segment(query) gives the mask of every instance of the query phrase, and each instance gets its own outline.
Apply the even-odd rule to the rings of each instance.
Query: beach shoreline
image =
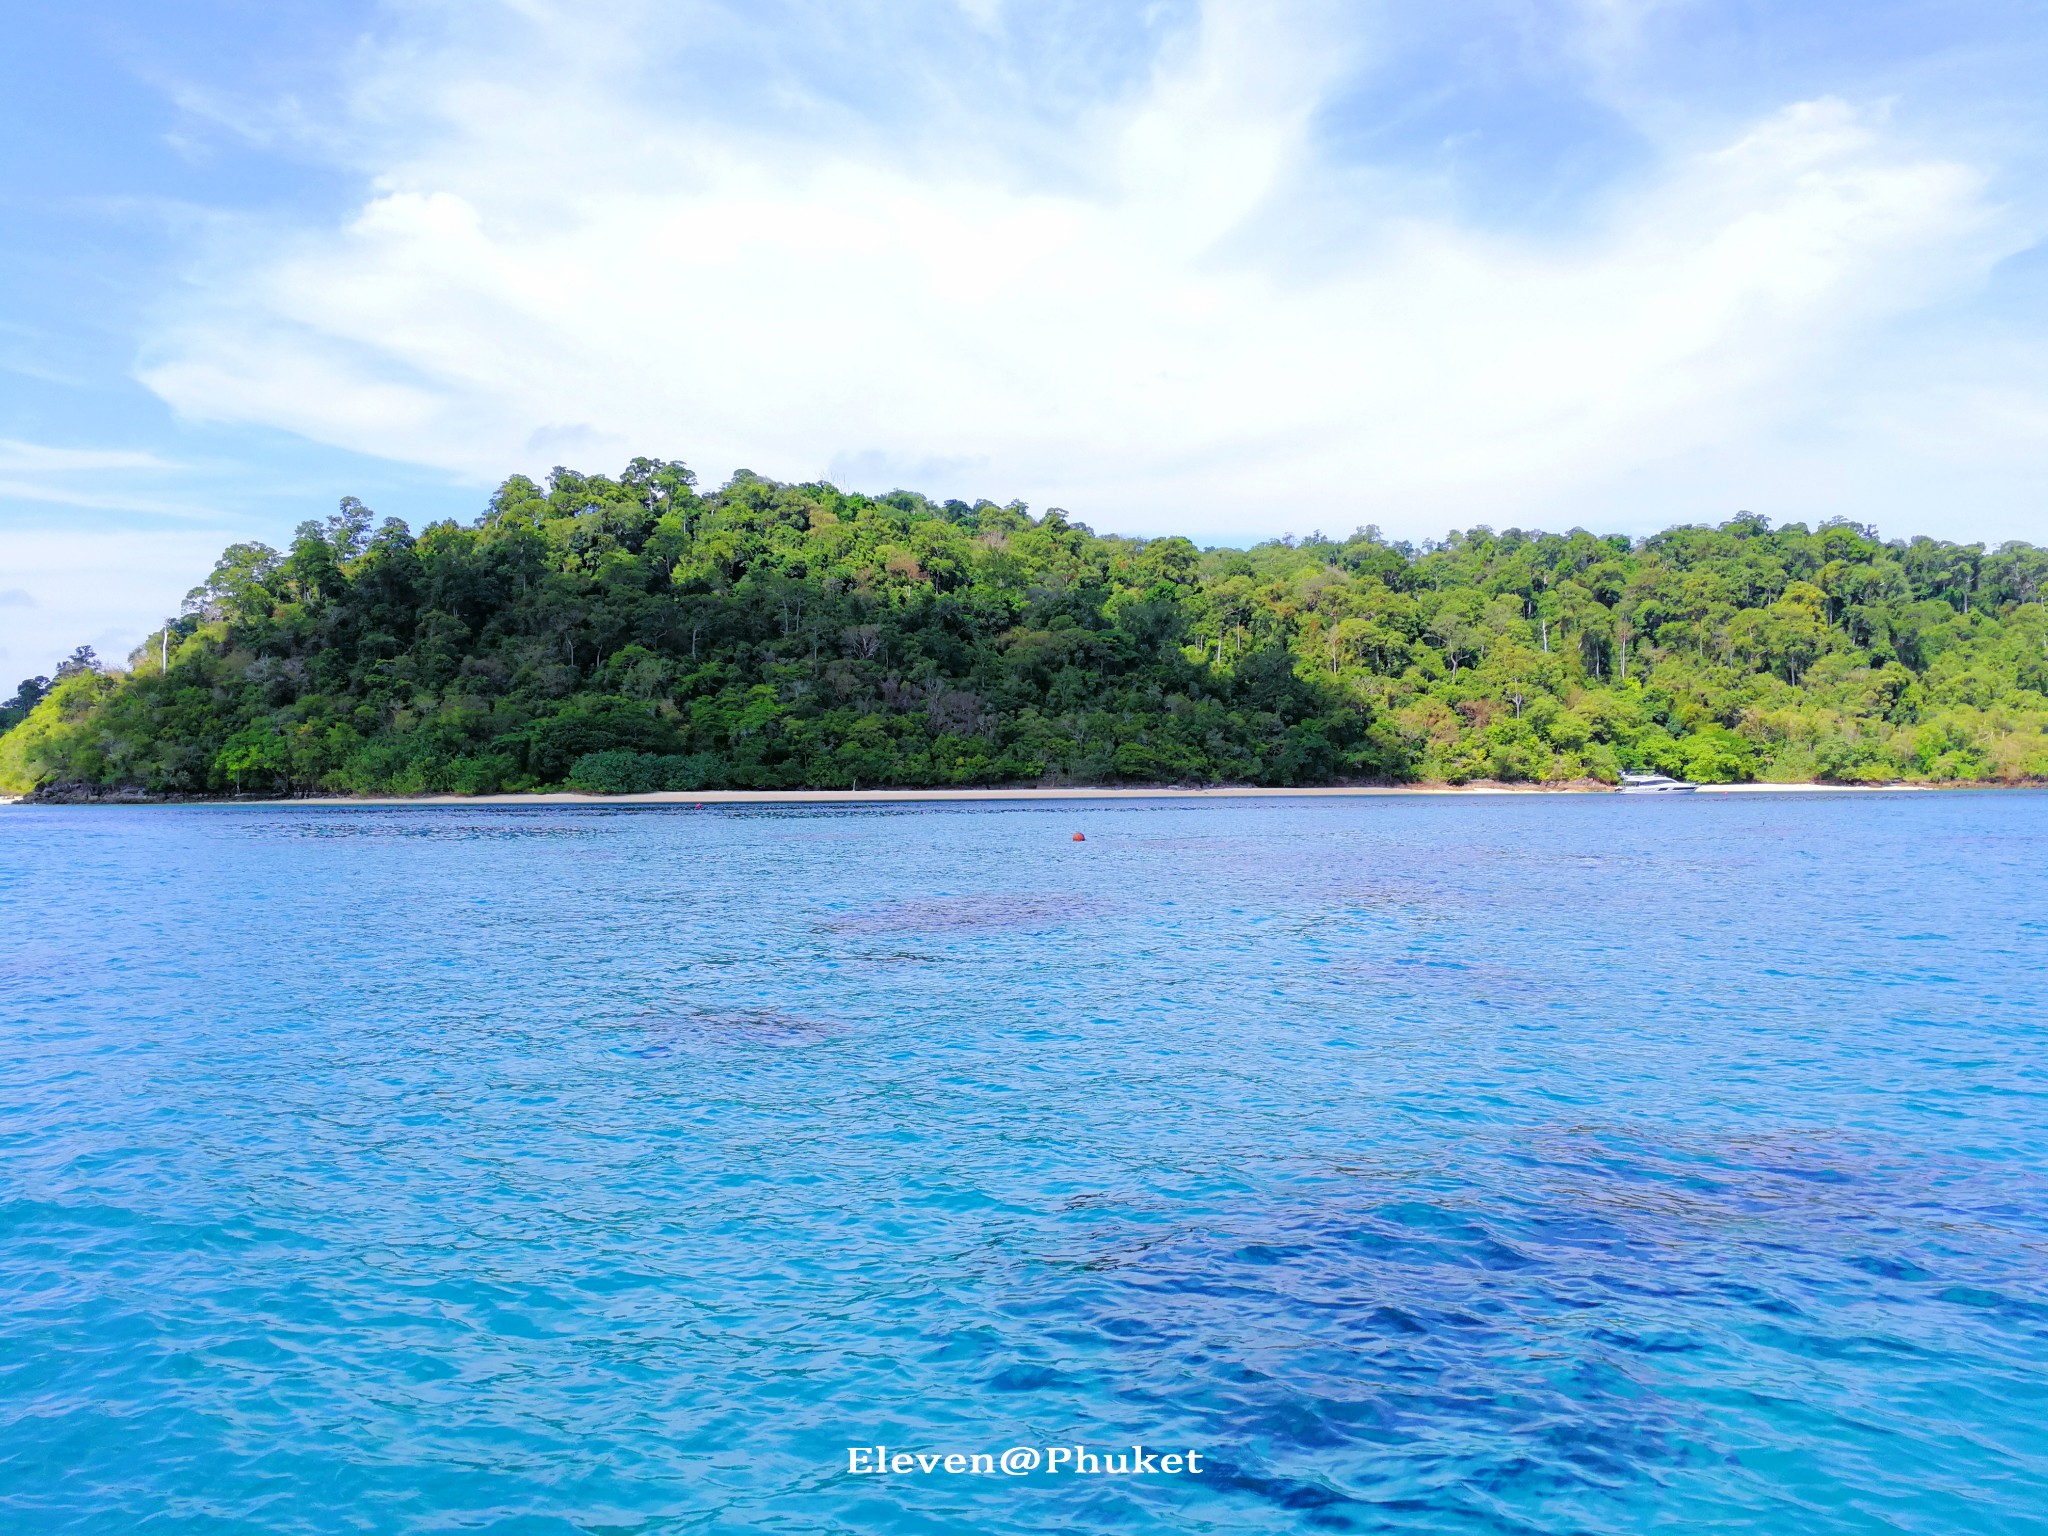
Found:
[[[709,790],[701,792],[660,792],[611,796],[568,791],[487,796],[433,796],[251,802],[274,806],[325,804],[386,808],[470,806],[637,806],[938,804],[977,803],[1180,801],[1251,799],[1429,797],[1495,797],[1612,794],[1618,791],[1606,788],[1486,785],[1457,786],[1326,786],[1295,788],[1236,787],[1142,788],[1114,787],[852,790]],[[1928,785],[1772,785],[1748,784],[1698,786],[1696,793],[1862,794],[1935,789]]]
[[[0,797],[0,803],[94,805],[228,805],[265,808],[397,809],[402,808],[632,807],[644,808],[751,805],[885,805],[981,803],[1175,801],[1247,799],[1426,797],[1492,797],[1616,794],[1615,787],[1595,783],[1521,785],[1487,782],[1463,785],[1433,784],[1275,788],[1248,786],[1178,787],[1021,787],[842,790],[741,790],[667,791],[620,795],[564,791],[475,795],[435,794],[411,796],[321,796],[256,799],[207,799],[87,798],[34,801],[26,797]],[[1711,795],[1860,795],[1979,788],[2025,788],[2041,786],[1980,784],[1847,784],[1750,782],[1696,785],[1692,793]]]

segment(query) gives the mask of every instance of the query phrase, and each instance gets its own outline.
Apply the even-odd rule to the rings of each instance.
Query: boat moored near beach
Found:
[[[1624,772],[1621,776],[1619,793],[1692,793],[1698,788],[1695,784],[1673,778],[1657,772],[1637,773]]]

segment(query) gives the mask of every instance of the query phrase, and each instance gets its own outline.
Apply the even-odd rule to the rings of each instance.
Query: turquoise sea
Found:
[[[2048,794],[1409,798],[802,809],[20,808],[0,813],[0,1530],[11,1532],[1785,1532],[2040,1533],[2048,1509]],[[1130,1447],[1200,1456],[1200,1473],[946,1472],[943,1455]],[[849,1473],[849,1447],[938,1457],[931,1471]]]

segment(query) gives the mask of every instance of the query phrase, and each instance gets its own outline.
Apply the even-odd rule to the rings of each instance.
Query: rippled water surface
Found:
[[[423,1532],[1678,1531],[1987,1533],[2048,1530],[2047,795],[2016,793],[1846,797],[1573,797],[679,810],[27,809],[0,812],[0,1528],[22,1531]],[[1199,1477],[849,1476],[848,1445],[963,1452],[1136,1442],[1203,1453]]]

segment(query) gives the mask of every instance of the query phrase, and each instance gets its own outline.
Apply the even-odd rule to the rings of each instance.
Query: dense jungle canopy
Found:
[[[545,486],[515,475],[470,526],[377,520],[353,498],[281,553],[256,542],[230,547],[176,622],[108,673],[82,648],[51,683],[32,678],[0,713],[0,790],[185,795],[516,790],[567,785],[595,790],[1126,783],[1607,780],[1638,766],[1703,780],[2006,781],[2048,776],[2048,550],[1893,539],[1847,522],[1776,527],[1754,516],[1642,538],[1475,529],[1414,546],[1359,532],[1204,551],[1183,538],[1100,537],[1061,512],[776,483],[745,471],[706,495],[683,464],[638,458],[617,478],[555,470]]]

